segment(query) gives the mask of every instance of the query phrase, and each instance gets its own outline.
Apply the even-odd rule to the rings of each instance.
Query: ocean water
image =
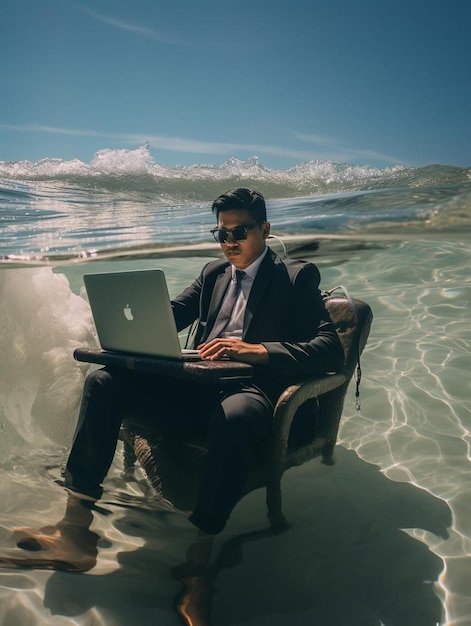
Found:
[[[232,186],[252,186],[266,195],[274,239],[269,242],[280,253],[284,244],[290,256],[310,259],[320,267],[323,289],[340,284],[372,306],[375,321],[362,360],[361,409],[357,412],[353,388],[347,396],[333,467],[314,460],[286,473],[282,484],[285,514],[291,526],[282,534],[270,533],[261,489],[239,502],[226,529],[212,544],[194,601],[210,615],[193,624],[272,626],[404,626],[469,625],[471,621],[471,390],[470,379],[471,237],[471,169],[431,165],[424,168],[391,167],[384,170],[321,162],[303,164],[285,171],[267,169],[255,158],[243,162],[232,159],[219,167],[207,165],[170,168],[158,164],[145,145],[137,150],[101,150],[90,163],[49,159],[40,162],[0,163],[0,554],[18,554],[11,532],[17,527],[40,527],[60,520],[67,497],[56,483],[71,443],[86,366],[71,359],[75,347],[97,344],[82,279],[84,272],[122,268],[163,267],[173,296],[189,283],[206,261],[220,254],[207,233],[213,225],[210,202]],[[141,472],[134,481],[125,480],[119,448],[91,529],[100,536],[97,566],[82,575],[34,569],[0,569],[0,625],[179,625],[174,603],[183,585],[176,574],[196,536],[183,514],[158,501]]]

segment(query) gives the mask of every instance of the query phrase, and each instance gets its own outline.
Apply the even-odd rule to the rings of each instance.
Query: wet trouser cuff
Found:
[[[205,533],[214,535],[220,533],[224,528],[228,518],[217,518],[207,514],[198,507],[196,507],[192,514],[188,518],[191,523]]]
[[[65,470],[63,474],[64,480],[64,485],[68,492],[80,499],[91,501],[95,501],[100,499],[104,489],[99,485],[92,485],[88,484],[84,481],[80,481],[74,478],[68,470]]]

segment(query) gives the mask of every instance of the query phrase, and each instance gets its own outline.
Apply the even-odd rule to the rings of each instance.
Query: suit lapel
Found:
[[[276,255],[269,247],[268,250],[260,266],[250,292],[245,313],[244,319],[243,340],[247,336],[252,320],[263,299],[265,291],[270,283],[274,270]]]

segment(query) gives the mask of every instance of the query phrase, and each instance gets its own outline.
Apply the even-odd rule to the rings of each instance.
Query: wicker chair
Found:
[[[345,361],[342,373],[302,381],[286,389],[280,397],[275,407],[271,432],[264,459],[259,459],[250,472],[244,495],[255,489],[265,486],[269,520],[275,525],[284,522],[281,499],[281,479],[284,472],[289,468],[303,463],[317,456],[321,456],[324,463],[333,465],[333,451],[335,446],[347,389],[354,373],[357,368],[357,397],[360,378],[359,358],[367,341],[373,316],[369,305],[359,300],[332,295],[326,297],[326,306],[335,325],[345,352]],[[187,439],[167,441],[149,425],[140,421],[138,416],[130,415],[123,422],[121,436],[124,442],[125,470],[130,473],[137,459],[158,494],[180,509],[189,510],[193,508],[206,453],[206,440]],[[315,421],[312,439],[302,445],[288,446],[291,424],[301,406],[305,412],[311,406],[316,405],[311,417]]]

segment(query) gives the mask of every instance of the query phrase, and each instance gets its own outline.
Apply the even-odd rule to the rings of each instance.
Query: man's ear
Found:
[[[268,238],[268,237],[270,233],[270,223],[268,222],[264,222],[262,225],[264,239]]]

